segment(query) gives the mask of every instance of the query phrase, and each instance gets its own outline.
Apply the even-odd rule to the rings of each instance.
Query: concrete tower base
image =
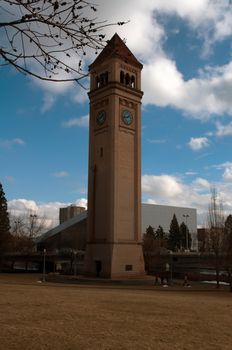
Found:
[[[89,243],[87,247],[85,259],[85,274],[88,276],[95,276],[99,277],[115,279],[120,278],[120,279],[141,278],[145,276],[143,255],[142,251],[142,247],[140,243],[109,243],[101,244]]]

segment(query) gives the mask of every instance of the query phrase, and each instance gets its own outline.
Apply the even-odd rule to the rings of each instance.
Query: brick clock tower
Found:
[[[90,105],[89,169],[88,180],[88,209],[87,232],[87,243],[85,261],[85,271],[87,275],[111,278],[127,278],[144,276],[144,263],[141,242],[141,99],[143,94],[141,90],[141,74],[142,64],[137,60],[117,34],[115,34],[90,67],[91,84],[89,93]]]

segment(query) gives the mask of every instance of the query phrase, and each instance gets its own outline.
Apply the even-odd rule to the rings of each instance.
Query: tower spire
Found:
[[[90,70],[94,67],[111,58],[118,58],[122,60],[126,63],[130,64],[141,69],[142,69],[143,66],[137,59],[125,44],[123,40],[121,39],[117,33],[115,33],[113,37],[110,39],[105,47],[98,56],[95,60],[90,66]]]

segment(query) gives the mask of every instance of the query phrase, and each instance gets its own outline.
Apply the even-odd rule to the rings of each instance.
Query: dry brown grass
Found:
[[[126,288],[106,285],[99,286],[44,284],[38,284],[36,276],[6,275],[0,275],[0,349],[31,350],[52,349],[56,350],[115,349],[156,349],[160,350],[205,349],[232,349],[232,295],[228,292],[206,292],[158,290],[151,288],[143,289],[135,287]]]

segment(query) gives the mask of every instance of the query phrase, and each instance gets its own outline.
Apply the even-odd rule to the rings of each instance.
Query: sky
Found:
[[[142,78],[142,89],[144,93],[142,105],[142,202],[197,208],[199,226],[206,225],[211,186],[215,186],[222,202],[226,214],[232,213],[232,48],[232,2],[228,0],[196,0],[192,1],[176,0],[119,0],[115,1],[103,0],[96,0],[98,17],[113,22],[130,20],[126,25],[118,27],[108,27],[106,33],[109,40],[116,31],[143,65]],[[88,159],[88,128],[89,108],[87,92],[75,83],[64,83],[60,84],[44,82],[23,75],[9,67],[1,67],[0,72],[0,88],[1,116],[0,139],[0,177],[8,202],[9,211],[15,216],[29,211],[41,216],[45,216],[49,225],[58,225],[58,208],[71,204],[87,206]],[[90,55],[84,64],[89,64],[95,58]]]

